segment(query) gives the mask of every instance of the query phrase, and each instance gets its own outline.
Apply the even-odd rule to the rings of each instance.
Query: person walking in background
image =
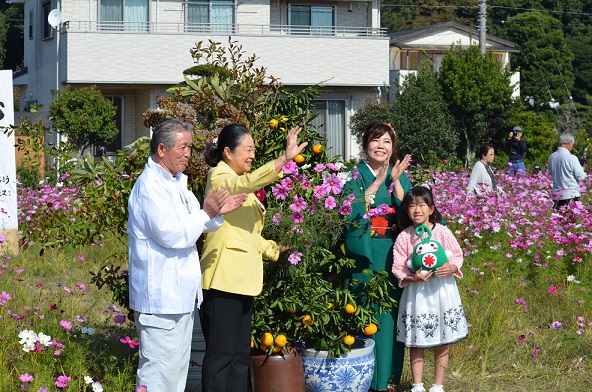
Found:
[[[348,256],[356,260],[356,268],[347,272],[347,277],[365,282],[369,277],[361,272],[365,269],[390,271],[392,267],[392,248],[397,232],[397,218],[401,201],[406,191],[411,188],[411,183],[404,172],[409,165],[412,156],[406,155],[400,162],[397,157],[397,138],[390,124],[372,123],[365,130],[362,142],[362,148],[367,158],[357,165],[358,176],[345,184],[343,195],[355,194],[355,199],[352,203],[352,213],[348,218],[349,223],[345,235],[345,242]],[[395,384],[399,385],[404,361],[404,346],[394,340],[398,308],[394,307],[390,313],[375,315],[380,323],[377,333],[371,337],[375,340],[375,367],[370,390],[379,391],[389,390],[389,380],[394,377]],[[367,219],[363,218],[367,211],[385,203],[390,207],[385,214]],[[390,295],[397,300],[401,297],[401,290],[397,288]],[[392,279],[392,283],[396,286],[396,281]]]
[[[441,224],[442,216],[435,206],[431,190],[422,186],[417,186],[410,189],[403,199],[400,225],[403,230],[394,243],[392,272],[398,280],[400,287],[404,287],[399,306],[399,314],[397,324],[397,340],[410,347],[410,359],[413,382],[412,392],[425,392],[422,380],[425,348],[434,348],[434,382],[429,392],[442,392],[445,373],[449,360],[449,352],[448,345],[465,338],[468,334],[468,327],[457,286],[453,275],[462,278],[460,269],[463,263],[463,254],[460,246],[450,230]],[[424,235],[416,235],[415,228],[425,225],[432,234],[429,244],[435,249],[438,241],[445,250],[450,252],[447,262],[433,271],[412,270],[407,263],[412,257],[415,246],[422,242]]]
[[[524,162],[524,155],[528,148],[526,141],[522,140],[522,128],[516,125],[510,133],[504,145],[504,150],[509,154],[509,161],[507,171],[508,174],[526,173],[526,170]]]
[[[128,202],[129,288],[130,306],[135,312],[135,320],[140,342],[137,376],[137,386],[145,385],[149,391],[184,392],[190,358],[195,306],[200,304],[202,297],[199,260],[196,242],[202,233],[219,229],[223,221],[222,215],[230,212],[241,206],[246,199],[246,194],[230,196],[226,188],[211,194],[204,200],[203,210],[193,193],[187,189],[187,177],[182,172],[187,168],[192,146],[192,125],[175,119],[167,119],[155,128],[150,144],[150,155],[144,169],[132,189]]]
[[[477,152],[477,156],[481,158],[473,165],[466,191],[468,197],[475,196],[483,196],[491,193],[498,194],[504,193],[503,191],[497,184],[491,165],[495,159],[495,154],[494,145],[486,143],[482,145]]]
[[[265,208],[253,193],[283,177],[282,167],[297,156],[306,147],[307,143],[297,144],[297,137],[301,131],[301,127],[294,127],[288,132],[285,153],[278,158],[251,172],[255,151],[254,139],[246,128],[238,124],[230,124],[223,128],[218,138],[206,147],[206,163],[213,168],[207,173],[206,194],[227,188],[231,193],[248,193],[248,198],[242,207],[225,216],[225,220],[220,229],[205,236],[201,267],[203,279],[204,301],[200,309],[200,317],[206,345],[206,351],[202,365],[202,392],[247,392],[253,305],[253,297],[261,293],[263,282],[263,258],[274,261],[278,259],[282,249],[273,241],[264,239],[261,235],[264,221]]]
[[[587,175],[584,170],[577,157],[571,154],[574,147],[575,138],[573,134],[569,132],[562,132],[559,137],[559,141],[560,145],[555,152],[550,155],[548,159],[548,170],[553,182],[552,191],[552,199],[556,209],[568,204],[572,201],[578,201],[580,197],[580,187],[579,182],[585,179]]]

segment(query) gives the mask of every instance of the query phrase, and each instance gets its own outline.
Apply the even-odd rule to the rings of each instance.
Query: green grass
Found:
[[[477,244],[478,251],[465,258],[464,278],[457,281],[470,329],[467,339],[451,346],[451,358],[444,385],[448,392],[463,391],[587,391],[592,389],[592,374],[590,367],[592,348],[592,296],[590,290],[592,271],[587,259],[574,269],[572,264],[549,257],[547,267],[536,267],[530,261],[533,256],[526,252],[520,257],[507,258],[505,246],[491,247],[490,243],[505,243],[501,237],[489,236]],[[129,321],[119,326],[112,321],[114,316],[126,312],[112,312],[111,294],[106,288],[99,290],[90,283],[90,271],[97,271],[101,265],[125,263],[125,247],[118,241],[110,241],[102,247],[97,246],[81,249],[49,250],[41,257],[33,246],[14,257],[2,260],[8,265],[0,268],[0,289],[12,297],[0,310],[0,367],[8,371],[0,372],[0,391],[20,391],[19,374],[27,373],[36,377],[27,390],[36,392],[40,387],[48,386],[50,391],[91,391],[82,378],[87,375],[100,381],[106,391],[134,391],[137,348],[133,350],[119,341],[119,337],[136,338],[135,329]],[[39,353],[23,352],[17,335],[24,329],[44,332],[65,345],[60,356],[53,355],[54,347]],[[429,387],[433,380],[433,351],[427,349],[423,381]],[[72,377],[69,386],[63,389],[55,388],[54,381],[60,374]],[[412,381],[407,358],[403,378],[403,390],[409,390]],[[93,327],[97,333],[91,336],[81,333],[81,326]],[[69,332],[59,325],[61,320],[70,320],[74,327]],[[85,324],[75,321],[78,315],[87,317]],[[563,325],[558,330],[550,327],[556,320]],[[24,315],[22,319],[14,319],[9,312]],[[86,285],[86,294],[75,285],[81,283]],[[528,312],[516,299],[522,299],[527,305]],[[544,254],[554,255],[555,249],[549,244],[549,252]],[[566,280],[571,273],[579,283]],[[50,304],[56,304],[57,310],[50,310]],[[72,290],[73,294],[66,293],[64,286]],[[79,253],[85,261],[77,259]]]
[[[137,361],[137,348],[133,350],[119,341],[119,337],[135,337],[135,327],[127,320],[122,325],[114,324],[114,316],[126,313],[125,309],[119,311],[109,308],[113,303],[107,290],[99,290],[89,282],[91,277],[89,271],[97,271],[103,262],[114,254],[125,255],[123,246],[118,241],[111,241],[108,245],[75,250],[71,249],[46,251],[42,257],[33,246],[14,257],[3,259],[0,292],[4,292],[12,297],[0,308],[0,340],[0,367],[8,371],[0,372],[0,391],[14,391],[21,390],[20,374],[27,373],[35,378],[26,386],[28,391],[37,391],[43,387],[48,387],[50,391],[91,391],[91,385],[84,383],[84,376],[88,376],[101,383],[105,391],[135,391],[135,368]],[[49,335],[65,347],[51,346],[45,347],[39,352],[24,352],[18,334],[25,329]],[[67,387],[59,389],[54,384],[58,376],[68,375],[71,379]],[[92,335],[82,333],[81,327],[93,328],[96,332]],[[68,331],[60,323],[63,319],[73,325]],[[61,350],[59,356],[54,350]]]

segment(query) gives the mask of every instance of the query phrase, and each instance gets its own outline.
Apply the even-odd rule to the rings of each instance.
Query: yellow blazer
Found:
[[[207,178],[206,195],[210,192],[226,187],[230,194],[248,193],[248,197],[243,206],[232,212],[225,215],[223,224],[217,231],[206,234],[201,260],[202,280],[202,289],[214,289],[226,292],[252,296],[258,295],[262,291],[263,277],[263,258],[274,261],[278,260],[280,249],[274,241],[264,239],[261,235],[264,223],[265,208],[253,193],[283,177],[283,173],[275,173],[273,161],[250,173],[238,175],[222,160],[216,167],[209,170]]]

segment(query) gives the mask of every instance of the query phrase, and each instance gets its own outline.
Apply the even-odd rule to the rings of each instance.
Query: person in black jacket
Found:
[[[508,169],[505,171],[509,174],[527,173],[524,162],[524,153],[528,150],[527,143],[523,140],[521,140],[522,134],[522,130],[520,126],[515,126],[509,136],[504,145],[504,150],[508,152],[509,158]]]

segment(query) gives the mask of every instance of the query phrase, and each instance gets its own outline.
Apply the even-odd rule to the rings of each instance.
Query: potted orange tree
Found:
[[[264,269],[264,285],[262,293],[255,299],[253,322],[253,354],[284,355],[292,353],[288,348],[297,347],[306,354],[303,359],[307,384],[329,383],[329,390],[367,390],[372,377],[373,361],[373,341],[369,338],[379,327],[374,315],[378,312],[390,311],[395,301],[387,295],[391,284],[386,271],[364,271],[371,276],[362,292],[351,289],[359,282],[346,280],[345,271],[354,266],[355,261],[346,257],[342,239],[347,217],[352,212],[351,203],[364,202],[342,192],[343,186],[356,173],[339,161],[327,161],[322,149],[316,144],[308,158],[311,163],[303,162],[300,166],[291,161],[284,166],[284,179],[259,193],[260,198],[267,203],[265,238],[273,239],[289,248],[277,262],[266,262]],[[338,374],[338,370],[330,370],[327,366],[337,367],[355,351],[365,348],[365,364],[356,359],[358,370],[367,377],[350,377],[348,386],[339,385],[331,376]],[[330,380],[320,380],[323,375]],[[320,364],[312,364],[319,358]]]

